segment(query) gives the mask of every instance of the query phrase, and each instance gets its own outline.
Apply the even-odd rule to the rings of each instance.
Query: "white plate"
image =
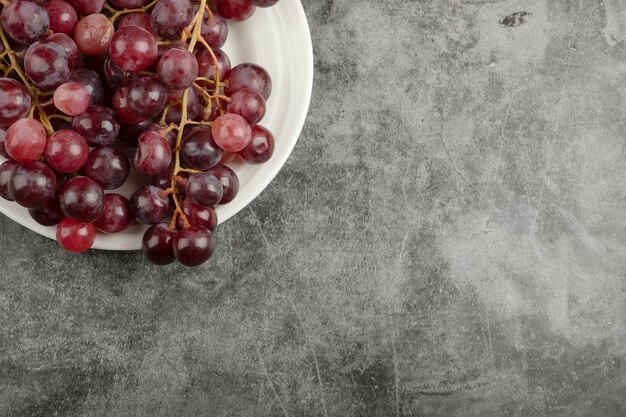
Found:
[[[240,191],[235,200],[228,204],[217,208],[218,217],[221,224],[245,207],[264,190],[278,173],[288,158],[299,137],[307,114],[312,91],[313,75],[313,58],[311,38],[305,14],[299,0],[281,0],[276,6],[268,8],[258,8],[252,18],[244,22],[229,22],[229,38],[224,48],[234,65],[245,62],[257,63],[266,68],[272,77],[273,89],[267,105],[267,113],[261,124],[272,131],[276,139],[275,153],[270,161],[261,165],[231,164],[240,178]],[[141,239],[146,226],[135,224],[125,232],[113,235],[98,234],[93,248],[106,250],[136,250],[141,248]],[[32,220],[27,211],[16,204],[0,199],[0,211],[11,219],[48,238],[55,239],[56,227],[44,227]],[[138,183],[139,178],[131,178],[122,189],[113,191],[130,196]]]

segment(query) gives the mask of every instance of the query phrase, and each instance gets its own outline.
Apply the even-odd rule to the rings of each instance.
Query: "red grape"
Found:
[[[196,58],[198,62],[199,68],[198,75],[210,79],[216,79],[216,67],[215,62],[208,50],[204,49],[196,54]],[[219,72],[220,79],[222,81],[231,68],[231,63],[229,57],[221,49],[215,48],[213,51],[217,60],[217,68]]]
[[[62,33],[57,33],[49,36],[42,41],[47,43],[52,42],[57,44],[63,47],[68,55],[69,62],[72,69],[78,64],[80,59],[80,55],[78,47],[74,41],[69,35]]]
[[[218,222],[217,213],[213,207],[204,207],[195,203],[187,198],[181,203],[181,208],[191,226],[204,226],[212,232],[217,228]],[[180,217],[177,223],[180,223]],[[180,228],[183,227],[182,223]]]
[[[212,127],[212,134],[215,141],[219,147],[227,151],[233,152],[237,152],[245,148],[251,139],[251,127],[241,116],[234,114],[224,114],[216,119]]]
[[[55,107],[62,112],[71,116],[75,116],[85,112],[90,104],[91,98],[88,89],[82,84],[74,82],[66,82],[57,88],[54,93],[53,99]]]
[[[58,197],[54,197],[47,202],[43,207],[32,209],[28,209],[30,216],[38,223],[44,226],[53,226],[58,224],[62,219],[64,217],[62,212],[60,209],[60,205]]]
[[[98,105],[92,105],[83,113],[73,118],[72,129],[85,138],[90,146],[98,147],[107,146],[113,143],[118,136],[120,131],[120,126],[113,111],[106,107]]]
[[[110,55],[112,60],[123,70],[132,72],[141,71],[147,69],[157,59],[158,48],[155,40],[152,34],[145,29],[135,26],[127,26],[119,29],[114,33],[109,46]]]
[[[256,124],[262,120],[265,115],[266,105],[265,101],[261,95],[257,91],[247,88],[243,88],[233,94],[227,108],[228,113],[236,114],[242,117],[251,125]]]
[[[211,207],[217,205],[222,199],[224,190],[220,180],[216,177],[207,173],[193,175],[188,179],[185,190],[186,197],[190,199],[197,204],[206,207]]]
[[[209,260],[215,249],[215,241],[212,234],[207,228],[200,226],[191,226],[179,232],[174,236],[173,243],[174,253],[178,262],[187,267],[195,267],[203,264]]]
[[[131,211],[139,222],[146,224],[155,224],[160,222],[168,214],[170,207],[170,201],[168,196],[164,196],[160,188],[153,186],[147,186],[135,191],[130,200]]]
[[[150,176],[154,176],[168,169],[170,165],[172,158],[171,148],[165,138],[157,132],[149,131],[143,133],[138,140],[138,145],[134,160],[134,164],[137,171]]]
[[[68,81],[80,83],[86,87],[90,96],[90,104],[100,104],[104,99],[104,88],[100,76],[94,71],[83,68],[76,68],[73,72]]]
[[[31,44],[43,38],[47,33],[50,26],[50,22],[48,14],[44,8],[35,2],[26,0],[16,0],[9,5],[4,7],[0,14],[0,20],[4,29],[10,38],[22,44]]]
[[[24,62],[24,68],[26,73],[34,84],[43,89],[52,89],[57,87],[69,79],[73,68],[68,54],[64,47],[54,42],[48,42],[41,41],[32,44],[28,49],[25,55]]]
[[[157,265],[167,265],[173,263],[176,259],[174,254],[173,243],[175,232],[169,229],[168,225],[163,223],[159,223],[150,227],[145,233],[142,240],[142,253],[149,261]]]
[[[32,103],[32,99],[26,88],[18,82],[12,79],[6,78],[0,78],[0,127],[9,127],[19,119],[27,117]]]
[[[50,30],[56,33],[63,33],[71,35],[78,20],[77,14],[74,8],[70,4],[63,0],[52,0],[47,2],[43,6],[47,11],[50,21]]]
[[[111,190],[119,188],[124,184],[130,173],[130,163],[127,157],[121,150],[111,147],[101,147],[91,151],[88,160],[83,169],[83,174],[94,180],[106,190]]]
[[[189,0],[160,0],[154,7],[151,13],[152,25],[156,33],[164,39],[175,39],[180,37],[181,33],[191,22],[193,18],[193,8]]]
[[[162,113],[168,98],[168,93],[166,88],[155,79],[146,76],[139,78],[132,83],[128,92],[128,104],[132,111],[139,116],[149,118],[154,117]]]
[[[256,125],[252,127],[252,131],[251,140],[245,148],[238,153],[246,163],[253,164],[258,164],[266,162],[270,159],[273,154],[275,141],[271,132],[262,126]]]
[[[198,76],[199,67],[196,58],[192,53],[182,49],[173,48],[169,50],[162,56],[157,69],[160,80],[169,88],[177,90],[184,89],[191,86]]]
[[[102,14],[91,14],[79,20],[74,29],[74,39],[79,49],[86,55],[101,55],[108,47],[114,32],[113,24]]]
[[[228,34],[228,27],[224,18],[216,11],[212,10],[212,19],[207,23],[208,16],[205,13],[201,29],[201,35],[210,46],[214,48],[221,48],[227,40]]]
[[[96,234],[96,229],[94,225],[90,223],[82,223],[65,216],[57,226],[56,238],[62,248],[68,251],[76,253],[83,253],[90,249],[95,240]]]
[[[242,21],[247,19],[251,17],[255,11],[255,6],[251,4],[250,0],[216,0],[217,8],[219,12],[224,18],[237,21]]]
[[[60,204],[61,209],[65,215],[75,220],[83,222],[93,222],[99,217],[103,210],[104,206],[104,193],[102,187],[96,182],[90,178],[83,176],[78,176],[68,180],[59,192]]]
[[[219,204],[225,204],[231,202],[235,198],[238,193],[239,189],[239,182],[238,178],[236,174],[233,170],[226,166],[221,164],[219,164],[214,167],[206,171],[211,174],[219,179],[223,187],[223,196]]]
[[[39,159],[45,150],[47,138],[46,132],[44,127],[39,121],[32,119],[20,119],[11,126],[7,131],[6,137],[4,142],[7,153],[15,160],[19,162],[31,162]]]
[[[92,15],[101,12],[104,4],[106,0],[67,0],[74,8],[78,14],[83,15]]]
[[[123,195],[113,193],[105,195],[104,202],[104,208],[102,213],[94,223],[97,228],[107,233],[118,233],[127,229],[132,221],[133,219],[130,210],[129,201]]]
[[[59,130],[48,139],[44,155],[49,165],[57,171],[67,173],[72,173],[77,171],[84,166],[88,159],[89,155],[89,151],[87,143],[84,138],[77,133],[71,130]]]
[[[222,156],[223,151],[217,145],[213,139],[210,127],[198,126],[193,128],[187,133],[186,133],[181,145],[181,157],[184,163],[190,167],[200,170],[205,170],[211,168],[219,162]]]
[[[112,99],[112,106],[118,119],[123,123],[130,124],[137,124],[142,122],[147,119],[136,114],[130,107],[128,101],[129,87],[125,86],[116,91]]]
[[[135,13],[130,13],[124,16],[118,21],[117,25],[118,29],[129,26],[139,27],[144,29],[151,33],[154,37],[154,32],[151,21],[151,18],[149,14],[144,12],[139,12]]]
[[[130,9],[142,7],[148,3],[148,0],[110,0],[111,4],[119,9]]]
[[[270,76],[264,68],[258,65],[249,63],[244,63],[232,68],[225,78],[224,81],[228,82],[229,86],[225,90],[225,94],[230,96],[242,88],[250,88],[259,92],[267,102],[270,96],[272,88],[272,84]]]
[[[13,200],[22,206],[29,209],[42,207],[48,203],[54,196],[57,188],[57,180],[55,175],[51,168],[43,162],[37,161],[18,165],[15,169],[10,179],[8,186],[9,193]]]

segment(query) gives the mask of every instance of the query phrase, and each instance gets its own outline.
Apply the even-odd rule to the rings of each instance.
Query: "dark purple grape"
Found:
[[[213,48],[221,48],[227,40],[228,34],[228,26],[226,20],[216,11],[212,10],[212,19],[207,23],[208,17],[205,13],[201,29],[201,35],[208,44]]]
[[[252,128],[252,135],[251,140],[245,148],[238,153],[244,161],[250,164],[258,164],[266,162],[270,159],[273,154],[275,141],[271,132],[262,126],[254,125]]]
[[[189,0],[160,0],[154,7],[151,13],[152,25],[156,33],[161,37],[165,39],[175,39],[180,37],[181,33],[191,22],[193,18],[193,8]]]
[[[118,66],[109,57],[103,61],[103,69],[102,73],[107,84],[111,89],[116,89],[122,86],[129,85],[132,80],[132,73],[125,71]]]
[[[109,48],[111,58],[122,70],[133,72],[145,70],[156,60],[158,51],[157,43],[152,34],[146,30],[142,28],[134,26],[126,26],[118,29],[113,36]]]
[[[210,127],[197,126],[191,129],[185,136],[181,145],[181,158],[186,166],[200,170],[206,170],[216,165],[222,157],[223,151],[217,145],[213,139]]]
[[[132,147],[136,147],[138,143],[138,137],[152,125],[152,121],[148,119],[138,124],[129,125],[127,124],[122,124],[118,140],[123,146]]]
[[[224,79],[230,85],[225,90],[225,95],[231,96],[236,92],[243,88],[250,88],[260,93],[266,101],[269,99],[272,88],[271,78],[265,69],[258,65],[249,63],[244,63],[232,68]]]
[[[74,68],[79,62],[80,58],[80,54],[78,48],[76,44],[72,38],[66,34],[62,33],[57,33],[49,36],[42,41],[46,43],[51,42],[55,43],[63,47],[65,50],[67,52],[70,64],[70,68]]]
[[[226,166],[221,164],[219,164],[214,167],[206,171],[211,174],[219,179],[223,187],[223,196],[219,204],[225,204],[231,201],[235,198],[238,193],[239,189],[239,180],[236,174],[233,170]]]
[[[100,76],[94,71],[83,68],[76,68],[73,72],[68,81],[80,83],[86,87],[89,92],[91,100],[90,99],[90,104],[101,104],[104,99],[104,87]]]
[[[9,183],[13,174],[15,170],[20,164],[17,162],[8,160],[0,165],[0,197],[4,199],[9,201],[13,201],[9,191]]]
[[[142,133],[138,140],[138,145],[134,160],[134,165],[137,171],[150,176],[154,176],[167,170],[172,160],[172,154],[170,145],[163,136],[156,132],[150,131]]]
[[[215,62],[208,50],[204,49],[195,54],[199,65],[199,76],[211,79],[216,79],[216,69]],[[228,56],[221,49],[215,48],[213,51],[217,60],[217,68],[219,71],[220,80],[222,81],[231,68],[231,62]]]
[[[111,190],[119,188],[124,184],[130,173],[130,163],[127,157],[121,150],[111,147],[97,148],[91,151],[89,158],[83,169],[84,174],[95,181],[106,190]]]
[[[113,96],[111,103],[112,107],[115,112],[117,119],[123,123],[130,124],[137,124],[142,122],[146,120],[146,118],[142,117],[137,114],[130,108],[128,100],[129,88],[128,86],[124,86],[117,90]]]
[[[210,174],[204,173],[193,175],[188,179],[185,190],[187,199],[190,199],[197,204],[206,207],[211,207],[217,205],[222,199],[224,191],[223,187],[219,179]]]
[[[43,6],[46,10],[48,14],[50,22],[50,30],[56,33],[64,33],[68,35],[72,35],[73,30],[78,20],[77,14],[74,8],[68,3],[62,0],[52,0],[45,3]]]
[[[31,44],[42,39],[47,33],[50,26],[50,22],[48,14],[44,8],[35,2],[26,0],[18,0],[13,2],[8,6],[4,7],[0,15],[2,26],[8,35],[14,40],[23,44]]]
[[[160,79],[164,85],[171,89],[178,90],[187,88],[191,86],[198,76],[198,62],[192,53],[182,49],[174,48],[169,50],[162,56],[157,69]]]
[[[39,224],[46,226],[53,226],[58,224],[62,220],[64,216],[60,208],[60,203],[58,197],[53,197],[42,207],[28,210],[31,217]]]
[[[233,94],[227,108],[228,113],[236,114],[242,117],[251,125],[259,123],[265,115],[266,107],[265,99],[255,90],[247,88],[242,88]]]
[[[94,223],[97,228],[102,231],[108,233],[118,233],[127,229],[132,221],[133,220],[128,199],[120,194],[113,193],[105,195],[104,202],[104,208],[102,213]]]
[[[101,186],[96,182],[90,178],[82,176],[69,179],[62,188],[59,193],[60,205],[62,212],[67,216],[77,221],[89,223],[94,221],[99,217],[103,210],[104,206],[104,192]]]
[[[43,207],[55,195],[57,183],[56,177],[52,169],[42,162],[36,161],[22,164],[16,167],[10,180],[8,187],[9,193],[13,200],[22,206],[28,208],[36,208]]]
[[[175,235],[173,240],[174,252],[177,261],[183,265],[189,267],[196,267],[201,265],[208,261],[213,254],[216,245],[212,234],[207,228],[200,226],[192,226],[180,231]]]
[[[153,180],[152,185],[159,188],[163,190],[167,190],[171,186],[172,178],[172,168],[164,171],[157,175],[153,176]]]
[[[151,118],[161,114],[167,102],[168,96],[168,91],[160,82],[150,77],[145,76],[137,79],[132,83],[128,93],[128,104],[131,110],[136,114],[142,117]]]
[[[197,204],[187,198],[181,203],[181,208],[191,226],[204,226],[212,232],[217,228],[218,223],[218,219],[216,211],[213,207],[205,207]],[[183,220],[179,217],[177,220],[177,225],[180,229],[184,228]]]
[[[64,47],[54,42],[36,42],[29,47],[25,55],[24,62],[24,68],[27,75],[34,84],[43,89],[52,89],[57,87],[68,80],[71,74],[73,68],[69,57]]]
[[[146,186],[135,191],[130,200],[131,211],[139,222],[146,224],[155,224],[159,222],[168,214],[170,206],[170,201],[168,196],[162,195],[163,190],[154,186]]]
[[[99,147],[108,146],[112,144],[119,135],[120,129],[120,125],[115,116],[114,111],[109,108],[99,105],[93,105],[88,108],[86,112],[74,117],[72,124],[72,128],[87,140],[89,146]]]
[[[187,106],[187,118],[191,120],[196,118],[200,113],[202,109],[202,105],[195,88],[190,88],[188,93]],[[168,109],[166,120],[166,124],[176,124],[180,123],[182,116],[182,104],[175,104]],[[170,90],[168,97],[168,102],[180,102],[182,98],[183,90]]]
[[[159,223],[150,227],[145,233],[142,240],[142,253],[149,261],[157,265],[167,265],[173,263],[176,259],[174,254],[173,243],[173,239],[176,232],[169,229],[168,225],[163,223]]]
[[[19,119],[27,117],[32,103],[32,99],[26,88],[21,84],[15,80],[7,78],[0,78],[0,127],[9,127]]]
[[[241,21],[245,20],[249,18],[254,14],[255,10],[255,6],[251,4],[250,0],[216,0],[217,9],[224,18],[236,21]]]

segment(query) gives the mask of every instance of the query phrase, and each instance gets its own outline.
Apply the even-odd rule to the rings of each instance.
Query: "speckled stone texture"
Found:
[[[211,265],[195,270],[147,266],[138,253],[89,253],[79,258],[59,251],[56,244],[0,217],[0,416],[151,416],[342,416],[472,416],[626,416],[626,275],[626,114],[626,4],[620,0],[306,0],[304,4],[311,26],[315,52],[316,79],[310,114],[300,141],[283,172],[253,204],[219,229],[220,247]]]

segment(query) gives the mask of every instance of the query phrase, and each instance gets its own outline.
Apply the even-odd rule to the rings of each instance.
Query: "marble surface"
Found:
[[[56,245],[0,216],[0,416],[325,416],[622,416],[626,414],[626,320],[626,154],[626,4],[618,0],[304,0],[315,47],[316,78],[310,114],[300,141],[286,167],[258,200],[218,230],[219,249],[211,265],[195,270],[151,267],[136,253],[89,253],[79,258],[59,251]]]

